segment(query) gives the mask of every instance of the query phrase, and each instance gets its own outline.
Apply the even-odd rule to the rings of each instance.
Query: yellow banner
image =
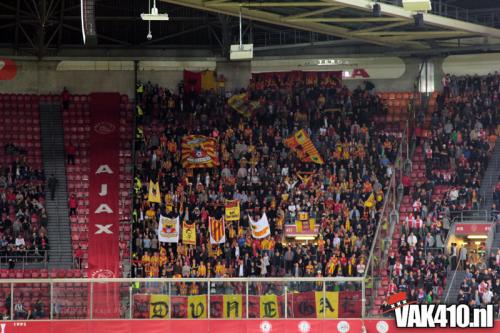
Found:
[[[210,70],[206,70],[206,71],[201,72],[201,89],[205,91],[207,91],[215,89],[217,85],[215,72]]]
[[[226,200],[225,211],[225,220],[228,221],[239,221],[240,217],[240,208],[239,201],[237,200],[228,200],[227,202]]]
[[[150,314],[150,319],[165,319],[170,318],[169,305],[169,296],[167,295],[151,295],[149,308]]]
[[[317,318],[323,318],[323,316],[330,319],[334,318],[338,318],[338,292],[326,292],[326,299],[323,298],[323,292],[315,292],[316,312]]]
[[[279,307],[277,297],[276,295],[264,295],[260,296],[260,317],[263,318],[279,318]]]
[[[316,219],[314,218],[309,218],[309,227],[312,232],[314,232],[315,228],[315,223]]]
[[[309,215],[308,212],[299,212],[298,217],[298,219],[304,221],[304,220],[308,220],[309,219]]]
[[[303,229],[303,225],[301,220],[296,220],[296,231],[297,233],[301,233]]]
[[[161,194],[158,182],[154,183],[152,182],[154,181],[150,181],[149,186],[148,201],[151,202],[157,203],[161,203]]]
[[[200,295],[198,296],[188,296],[188,319],[206,318],[207,316],[207,300],[206,295]]]
[[[242,295],[223,295],[223,317],[227,319],[236,318],[242,318],[243,300]]]
[[[183,244],[188,245],[196,245],[196,232],[195,225],[194,223],[190,224],[183,222],[182,236],[182,240]]]

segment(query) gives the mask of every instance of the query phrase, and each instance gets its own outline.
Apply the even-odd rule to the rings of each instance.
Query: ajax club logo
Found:
[[[104,135],[113,133],[116,129],[115,125],[111,124],[113,123],[105,122],[98,122],[94,127],[94,131],[99,134],[104,134]]]

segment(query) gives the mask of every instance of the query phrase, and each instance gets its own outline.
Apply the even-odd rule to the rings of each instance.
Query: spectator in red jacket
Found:
[[[80,269],[82,268],[82,264],[84,253],[80,246],[78,247],[75,252],[75,268]]]
[[[404,195],[409,195],[411,186],[411,180],[409,176],[407,175],[403,175],[402,179],[402,183],[404,187]]]
[[[72,142],[70,142],[67,148],[67,164],[70,165],[75,165],[76,147],[77,146],[74,146]]]
[[[77,214],[76,209],[77,211],[78,204],[77,199],[75,194],[72,194],[69,200],[69,204],[70,212],[69,211],[70,216],[73,216]]]

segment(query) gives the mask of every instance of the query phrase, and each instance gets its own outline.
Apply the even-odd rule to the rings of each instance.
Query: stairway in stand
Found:
[[[48,226],[49,250],[49,268],[71,268],[73,264],[73,253],[71,244],[70,223],[68,216],[68,198],[66,182],[64,141],[64,135],[61,106],[59,102],[55,101],[40,101],[40,108],[41,140],[43,163],[44,169],[47,181],[53,175],[57,178],[58,182],[56,189],[54,200],[51,200],[49,193],[47,193],[46,200],[46,207],[49,219]],[[48,183],[46,187],[48,190]]]

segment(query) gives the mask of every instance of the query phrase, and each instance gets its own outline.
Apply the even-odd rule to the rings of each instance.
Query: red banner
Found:
[[[90,136],[89,155],[90,166],[89,189],[89,235],[88,258],[88,275],[92,277],[103,277],[107,278],[119,276],[119,190],[118,186],[120,173],[119,162],[120,137],[119,132],[119,115],[120,95],[116,93],[92,93],[90,97],[91,124],[92,132]],[[119,318],[120,303],[119,298],[119,291],[116,285],[108,284],[94,284],[93,295],[94,302],[93,307],[93,318]]]
[[[115,333],[132,333],[137,332],[160,333],[182,333],[186,332],[207,333],[211,332],[250,333],[340,333],[356,333],[360,332],[373,333],[430,333],[434,332],[459,333],[498,332],[500,321],[496,321],[494,328],[469,329],[457,328],[423,328],[413,329],[396,327],[394,319],[386,318],[379,319],[367,319],[363,321],[358,319],[332,320],[304,319],[300,320],[274,320],[270,319],[254,320],[119,320],[90,320],[38,321],[20,321],[0,323],[1,333],[61,333],[65,332],[78,333],[92,333],[96,332]],[[364,325],[365,330],[361,329]]]
[[[202,76],[202,72],[193,72],[185,70],[184,71],[184,90],[185,94],[189,94],[193,92],[197,94],[201,93]]]
[[[491,224],[487,223],[486,224],[482,223],[458,223],[456,224],[455,233],[457,235],[486,235],[488,234],[491,227]]]

